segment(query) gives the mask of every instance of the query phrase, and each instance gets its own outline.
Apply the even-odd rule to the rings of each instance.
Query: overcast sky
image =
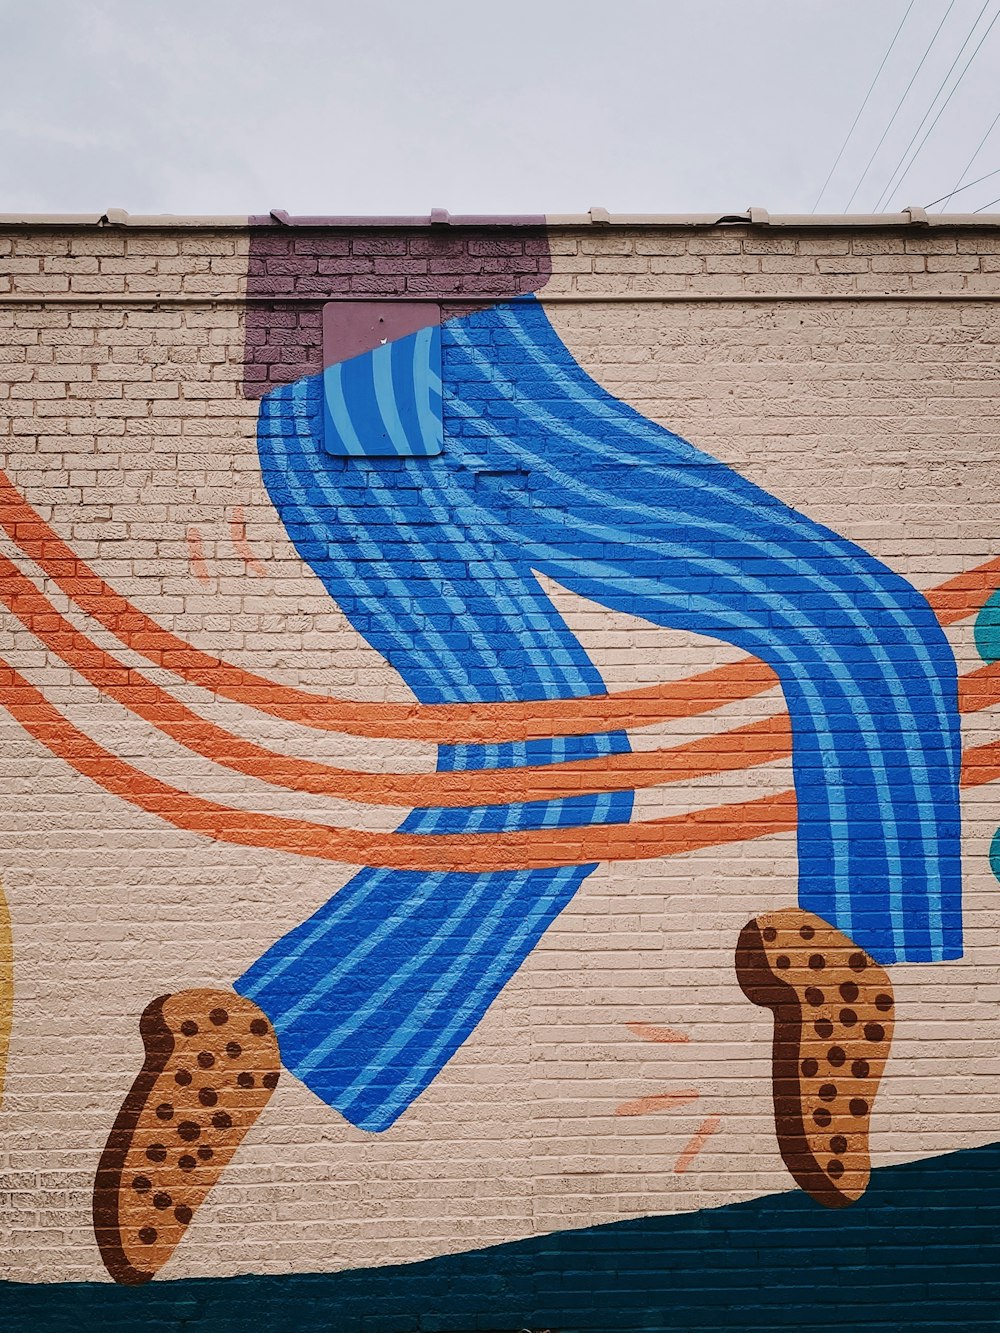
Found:
[[[952,189],[1000,110],[1000,21],[996,0],[827,0],[274,0],[0,0],[0,212],[91,212],[119,206],[133,213],[427,213],[432,206],[462,212],[581,212],[596,204],[617,212],[735,212],[753,203],[774,213],[809,212],[904,14],[907,19],[820,206],[822,212],[844,212],[893,111],[899,111],[849,209],[873,211],[912,141],[915,150],[954,85],[955,91],[899,187],[884,196],[881,209],[928,203]],[[956,197],[951,210],[973,210],[1000,196],[1000,121],[963,179],[998,173]],[[929,45],[929,52],[901,106],[900,100]]]

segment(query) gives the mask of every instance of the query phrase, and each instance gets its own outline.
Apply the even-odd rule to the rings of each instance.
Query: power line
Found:
[[[966,188],[962,186],[962,182],[1000,119],[999,111],[960,175],[951,193],[946,197],[942,197],[943,201],[942,213],[947,206],[954,194],[959,193],[959,187]],[[941,198],[933,203],[942,203]]]
[[[970,183],[953,190],[948,196],[943,196],[926,205],[925,208],[929,209],[943,200],[947,203],[955,194],[963,192],[988,179],[996,175],[1000,174],[1000,168],[996,169]],[[1000,112],[997,118],[1000,119]]]
[[[902,174],[891,189],[890,195],[899,189],[951,100],[960,85],[986,39],[1000,17],[1000,8],[999,7],[977,44],[945,100],[911,156]]]
[[[937,89],[921,120],[895,166],[890,174],[889,181],[876,202],[872,211],[877,211],[892,188],[896,175],[934,108],[956,65],[964,52],[991,1],[985,0],[963,42]]]
[[[815,212],[844,153],[858,123],[900,34],[915,4],[915,0],[911,0],[885,53],[865,96],[815,201],[811,211]]]
[[[991,207],[995,204],[1000,203],[1000,197],[997,198],[975,210],[974,213],[978,213],[986,210],[986,209]]]
[[[902,105],[911,89],[954,5],[955,0],[951,0],[904,92],[897,103],[896,107],[857,183],[843,211],[846,213],[861,187],[887,135],[900,111]]]

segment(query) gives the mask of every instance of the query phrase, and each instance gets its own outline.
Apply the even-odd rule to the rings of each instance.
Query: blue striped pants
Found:
[[[542,700],[602,692],[600,675],[539,586],[536,570],[603,606],[737,645],[767,662],[780,679],[793,726],[793,767],[798,809],[799,903],[839,927],[881,961],[950,959],[961,954],[958,782],[960,751],[955,660],[924,597],[867,553],[607,394],[579,368],[535,301],[518,301],[445,324],[442,329],[444,453],[437,458],[333,458],[322,449],[322,385],[318,376],[275,390],[262,401],[258,438],[264,480],[290,538],[355,628],[388,659],[422,702]],[[592,869],[586,866],[474,874],[362,870],[310,919],[281,939],[236,982],[273,1020],[286,1066],[357,1126],[378,1131],[389,1127],[445,1064]],[[631,793],[502,806],[413,811],[401,829],[429,835],[629,821]],[[450,770],[538,765],[626,751],[624,733],[516,744],[441,746],[438,767]],[[401,402],[414,391],[404,363],[393,369],[392,392]]]

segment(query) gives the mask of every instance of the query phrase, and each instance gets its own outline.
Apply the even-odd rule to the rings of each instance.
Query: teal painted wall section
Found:
[[[0,1285],[0,1310],[7,1333],[105,1329],[128,1333],[241,1333],[252,1327],[274,1333],[329,1329],[331,1333],[447,1333],[545,1329],[558,1333],[603,1333],[607,1330],[780,1330],[958,1331],[982,1333],[1000,1328],[1000,1148],[999,1144],[876,1171],[865,1197],[851,1209],[829,1212],[798,1191],[689,1215],[649,1218],[547,1236],[416,1264],[319,1275],[164,1281],[136,1288],[99,1284]]]

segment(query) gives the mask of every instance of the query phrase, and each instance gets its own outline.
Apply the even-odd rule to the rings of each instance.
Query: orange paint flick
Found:
[[[626,1024],[627,1029],[635,1035],[643,1039],[659,1043],[686,1043],[690,1040],[687,1035],[670,1028],[642,1022],[630,1022]]]
[[[722,1118],[718,1114],[707,1118],[701,1124],[680,1154],[674,1166],[674,1173],[678,1175],[684,1174],[715,1132],[720,1128]]]
[[[697,1090],[684,1090],[655,1094],[624,1102],[615,1108],[615,1116],[638,1116],[680,1108],[697,1100],[699,1096]]]

